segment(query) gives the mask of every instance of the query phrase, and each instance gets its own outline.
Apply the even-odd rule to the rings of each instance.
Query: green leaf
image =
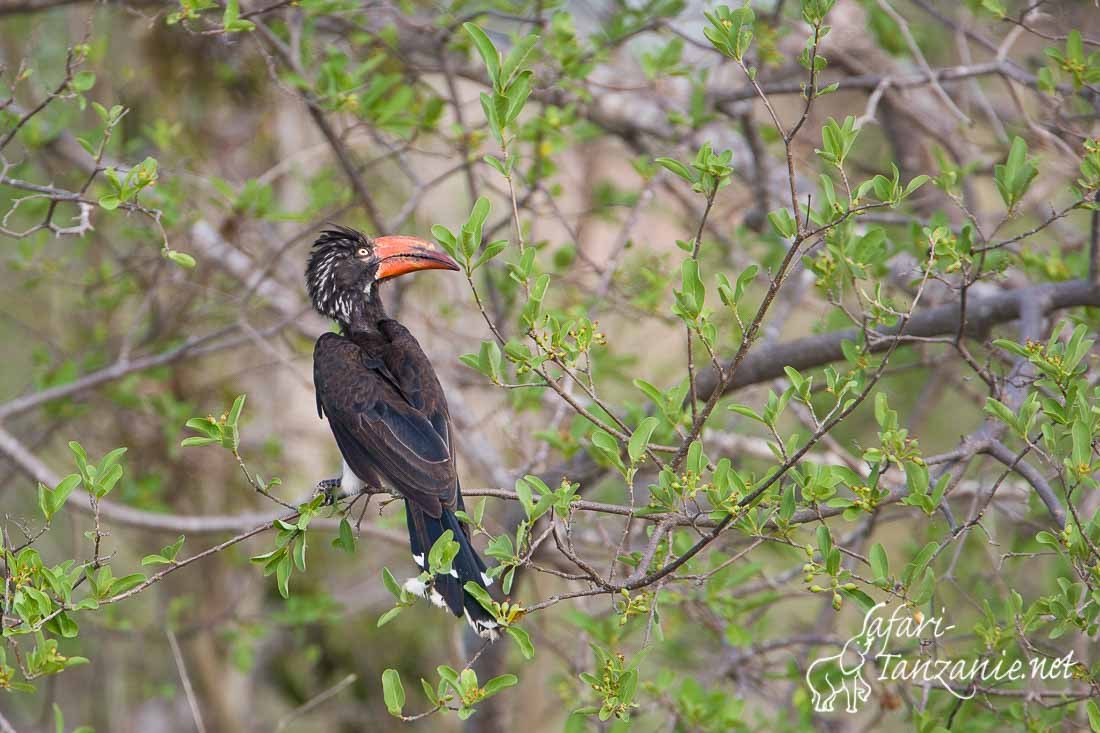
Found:
[[[236,397],[226,419],[226,424],[231,427],[236,427],[238,423],[247,396],[243,394]]]
[[[908,183],[903,192],[901,198],[906,198],[917,190],[930,180],[930,176],[921,174],[915,177]]]
[[[491,597],[486,589],[474,581],[467,581],[463,586],[466,593],[472,596],[487,610],[492,612],[493,608],[493,602]]]
[[[502,142],[502,123],[497,112],[497,108],[493,101],[492,97],[483,91],[480,95],[480,100],[483,111],[491,131],[498,142]]]
[[[542,304],[549,286],[550,276],[548,273],[542,273],[536,280],[530,291],[527,302],[521,314],[522,320],[530,326],[537,326],[540,321],[542,313]]]
[[[434,706],[438,705],[439,697],[436,691],[428,681],[422,678],[420,679],[422,686],[423,692],[430,703]]]
[[[448,255],[457,260],[462,261],[462,256],[458,249],[458,245],[454,235],[445,227],[438,225],[431,226],[431,232],[433,236]]]
[[[293,558],[295,567],[301,572],[306,571],[306,560],[307,536],[304,532],[299,535],[293,547]]]
[[[516,480],[515,485],[515,492],[523,508],[528,519],[531,519],[532,510],[534,506],[533,497],[530,485],[522,478]]]
[[[509,245],[508,240],[495,240],[485,246],[484,250],[470,270],[476,270],[484,264],[498,255]]]
[[[84,92],[89,90],[94,86],[96,79],[96,73],[89,71],[80,71],[74,75],[70,83],[73,90],[77,92]]]
[[[392,620],[404,610],[404,607],[400,606],[393,607],[380,616],[376,624],[376,628],[382,627],[387,623]]]
[[[236,32],[254,29],[254,24],[249,21],[239,19],[239,0],[227,0],[223,16],[222,22],[224,29],[228,32]]]
[[[1039,543],[1050,547],[1056,551],[1060,551],[1061,546],[1059,540],[1051,533],[1047,531],[1041,531],[1036,534],[1035,540]]]
[[[842,588],[840,591],[844,596],[851,598],[857,602],[864,611],[868,611],[875,606],[875,601],[863,591],[857,588],[853,589]]]
[[[466,22],[462,26],[473,41],[485,64],[491,82],[495,88],[500,89],[501,82],[500,55],[492,42],[481,28],[470,22]]]
[[[903,466],[906,475],[908,491],[912,494],[922,495],[928,493],[929,477],[927,467],[910,461],[906,461]]]
[[[994,339],[992,344],[998,347],[1023,358],[1029,358],[1031,355],[1027,348],[1013,341],[1006,339]]]
[[[984,409],[985,412],[995,417],[1008,426],[1013,428],[1019,433],[1017,418],[1017,414],[1011,410],[1005,405],[999,401],[991,397],[987,397]]]
[[[509,160],[509,164],[506,168],[506,164],[498,158],[492,155],[486,155],[481,158],[503,176],[507,177],[509,173],[511,157]]]
[[[597,429],[592,433],[591,440],[593,445],[602,456],[611,464],[621,469],[625,468],[621,459],[619,442],[612,435],[601,429]]]
[[[192,255],[182,252],[174,250],[165,250],[164,253],[167,258],[176,264],[187,269],[193,269],[197,263],[195,259]]]
[[[828,527],[821,525],[817,527],[816,534],[818,542],[818,548],[824,562],[827,560],[833,547],[832,540]]]
[[[277,584],[280,595],[285,599],[289,598],[289,580],[292,568],[292,562],[290,556],[284,553],[275,568],[276,572]]]
[[[698,261],[693,258],[688,258],[683,261],[681,268],[681,290],[677,294],[677,313],[689,320],[695,320],[700,314],[704,305],[705,295],[705,287],[700,277]]]
[[[1072,449],[1072,460],[1075,471],[1083,476],[1091,471],[1091,433],[1090,426],[1084,419],[1077,419],[1071,427]]]
[[[994,177],[997,188],[1006,206],[1012,210],[1026,192],[1031,183],[1038,174],[1038,169],[1028,157],[1027,143],[1021,138],[1017,136],[1013,140],[1009,153],[1004,163],[995,165],[994,170]]]
[[[399,674],[395,669],[389,668],[382,673],[383,694],[386,707],[390,714],[396,717],[400,717],[405,703],[405,694]]]
[[[1006,8],[1002,0],[980,0],[980,5],[991,13],[996,17],[1000,19],[1004,18],[1006,14]]]
[[[869,556],[870,564],[874,580],[883,580],[889,577],[889,568],[887,555],[883,547],[880,543],[876,543],[871,549]]]
[[[950,474],[945,472],[937,481],[930,498],[933,507],[939,508],[946,490],[951,478]]]
[[[588,713],[581,711],[575,711],[569,715],[565,724],[564,733],[587,733],[589,730],[588,717]]]
[[[748,406],[736,404],[732,404],[727,408],[731,411],[762,423],[768,424],[766,420],[754,410]]]
[[[484,685],[483,690],[486,698],[493,695],[518,683],[518,676],[511,674],[505,674],[493,678]]]
[[[911,594],[911,599],[914,603],[921,604],[926,602],[931,598],[935,588],[935,573],[932,568],[926,568],[921,581],[916,591]]]
[[[773,228],[780,237],[787,239],[793,238],[797,232],[797,225],[792,215],[786,208],[774,210],[768,214],[768,218]]]
[[[1086,706],[1086,710],[1090,726],[1091,733],[1100,733],[1100,707],[1095,700],[1089,700]]]
[[[99,473],[103,474],[113,469],[127,450],[124,446],[113,450],[106,454],[99,464]]]
[[[446,665],[437,666],[437,672],[441,679],[454,686],[457,691],[462,692],[459,683],[458,673],[452,668]]]
[[[931,541],[917,555],[907,568],[903,579],[906,585],[910,584],[931,560],[938,548],[938,543]]]
[[[650,439],[658,424],[657,418],[651,416],[642,420],[638,427],[631,436],[628,446],[628,454],[632,463],[637,463],[645,453],[647,447]]]
[[[647,381],[640,379],[633,379],[634,386],[644,393],[654,405],[660,407],[664,405],[665,401],[664,396],[659,389]]]
[[[174,543],[163,548],[159,554],[155,555],[147,555],[142,561],[142,565],[157,564],[173,564],[181,548],[185,541],[185,535],[181,534]]]
[[[499,346],[495,340],[490,339],[482,342],[477,361],[479,371],[490,378],[495,383],[501,383],[504,377],[503,368],[503,360],[502,353]]]
[[[49,522],[53,514],[52,505],[52,500],[50,496],[50,490],[42,483],[38,482],[37,486],[38,504],[40,511],[47,522]]]
[[[39,482],[39,506],[48,522],[59,511],[66,501],[82,480],[81,475],[73,473],[62,479],[54,489],[50,490]]]
[[[402,596],[402,590],[389,569],[384,567],[382,573],[384,586],[394,597],[400,600]]]
[[[113,488],[123,474],[123,470],[121,466],[115,465],[110,470],[104,471],[100,471],[96,478],[94,485],[94,493],[97,498],[101,498],[107,495]]]
[[[113,596],[121,594],[138,586],[146,580],[146,576],[141,573],[133,573],[114,580],[110,587],[110,592]]]
[[[256,563],[266,563],[277,556],[281,556],[285,552],[285,548],[278,548],[269,552],[250,557],[250,561]]]
[[[435,542],[429,551],[427,560],[429,570],[436,575],[446,575],[450,572],[453,560],[457,555],[460,548],[458,542],[454,541],[454,532],[447,528]]]
[[[690,183],[695,183],[699,174],[679,161],[666,157],[660,157],[655,159],[656,163],[682,179]]]
[[[210,438],[220,439],[221,435],[221,430],[218,424],[208,417],[202,418],[191,418],[185,423],[186,427],[201,433]]]
[[[466,225],[473,232],[478,235],[479,240],[485,222],[491,210],[491,205],[488,199],[481,195],[476,201],[472,208],[470,216]]]
[[[180,442],[181,447],[197,447],[220,443],[220,440],[211,438],[199,437],[189,437]]]
[[[76,137],[78,142],[90,156],[95,157],[96,153],[96,147],[91,141],[84,137],[80,137]]]
[[[356,540],[353,532],[347,517],[342,517],[339,527],[337,537],[333,539],[332,546],[341,549],[350,554],[354,554],[356,547]]]
[[[64,612],[53,618],[47,628],[65,639],[77,638],[79,631],[78,626],[68,614]]]
[[[513,47],[504,61],[500,71],[501,85],[507,87],[519,69],[539,40],[539,35],[528,35],[517,42]]]
[[[532,72],[525,71],[511,84],[505,96],[506,102],[505,113],[502,120],[504,125],[511,125],[522,110],[531,92],[531,82]]]
[[[534,657],[534,647],[527,632],[522,628],[515,626],[508,626],[505,630],[513,639],[519,647],[521,652],[525,659],[529,660]]]

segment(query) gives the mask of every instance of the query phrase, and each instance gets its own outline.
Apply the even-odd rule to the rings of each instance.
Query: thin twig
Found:
[[[358,679],[358,674],[350,673],[338,682],[302,704],[280,719],[275,729],[276,733],[283,730],[287,725],[334,697]]]
[[[198,733],[207,733],[201,713],[182,654],[175,635],[171,629],[167,628],[166,633],[175,663],[181,679],[185,693],[192,715]]]

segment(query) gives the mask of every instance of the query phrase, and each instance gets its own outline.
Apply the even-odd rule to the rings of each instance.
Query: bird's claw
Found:
[[[317,485],[319,490],[324,496],[324,506],[332,506],[336,504],[340,497],[341,481],[341,477],[327,479],[321,480]]]

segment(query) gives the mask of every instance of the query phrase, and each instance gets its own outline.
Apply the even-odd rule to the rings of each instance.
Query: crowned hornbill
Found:
[[[448,528],[460,546],[449,575],[436,575],[427,587],[414,578],[405,587],[430,598],[436,605],[449,608],[456,616],[465,615],[478,634],[495,639],[497,625],[491,614],[463,589],[468,580],[485,587],[491,583],[484,563],[471,546],[468,530],[457,519],[454,511],[465,509],[456,473],[450,420],[446,398],[430,362],[411,333],[397,321],[387,317],[379,292],[383,280],[424,269],[459,269],[455,262],[423,241],[408,236],[385,236],[371,239],[351,229],[339,227],[323,232],[312,248],[305,274],[312,304],[322,314],[338,322],[341,333],[324,333],[315,344],[314,375],[319,416],[326,417],[343,458],[342,477],[321,483],[328,492],[338,488],[342,494],[357,493],[365,484],[375,487],[385,485],[403,496],[414,562],[423,570],[428,570],[427,553]]]

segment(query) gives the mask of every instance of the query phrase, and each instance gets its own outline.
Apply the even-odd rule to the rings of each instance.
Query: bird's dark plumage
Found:
[[[471,545],[468,529],[453,514],[463,507],[451,440],[451,425],[445,394],[427,357],[411,333],[397,321],[386,317],[378,291],[379,280],[418,269],[437,268],[456,269],[453,262],[436,252],[422,251],[426,243],[403,237],[368,239],[354,231],[342,229],[325,231],[314,246],[305,278],[316,309],[339,322],[341,334],[325,333],[317,341],[314,353],[314,376],[319,414],[327,418],[345,463],[344,475],[378,487],[380,481],[404,496],[413,557],[422,570],[427,568],[427,554],[437,539],[449,528],[460,547],[450,575],[434,576],[429,588],[406,584],[459,615],[465,614],[479,634],[495,636],[496,621],[463,587],[468,580],[485,587],[490,584],[485,565]]]

